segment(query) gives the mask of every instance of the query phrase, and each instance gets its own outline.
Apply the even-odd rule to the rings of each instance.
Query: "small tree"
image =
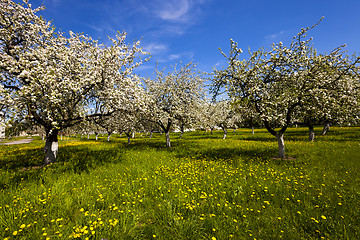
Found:
[[[150,98],[148,107],[152,111],[147,113],[148,120],[156,122],[165,133],[166,141],[166,146],[170,148],[171,146],[169,133],[171,128],[176,122],[176,120],[180,121],[187,118],[192,111],[191,105],[192,106],[203,98],[203,83],[202,74],[196,69],[196,65],[191,62],[181,67],[178,69],[175,65],[173,71],[166,74],[165,69],[161,71],[156,70],[156,80],[145,80],[147,94]]]

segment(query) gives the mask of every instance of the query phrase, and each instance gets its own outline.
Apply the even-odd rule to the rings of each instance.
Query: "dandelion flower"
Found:
[[[326,220],[326,217],[323,215],[320,217],[325,220]]]

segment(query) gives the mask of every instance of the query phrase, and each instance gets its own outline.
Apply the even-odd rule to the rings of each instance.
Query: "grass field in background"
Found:
[[[42,163],[44,142],[38,138],[29,144],[0,146],[0,239],[158,239],[357,239],[360,235],[360,128],[334,128],[325,136],[316,136],[315,142],[307,142],[307,130],[303,128],[290,128],[285,134],[286,153],[293,160],[280,160],[273,157],[277,155],[277,140],[263,129],[256,129],[254,137],[249,129],[239,129],[234,133],[230,132],[224,141],[221,133],[186,132],[181,140],[176,132],[171,135],[173,149],[165,148],[165,135],[154,134],[152,140],[145,134],[137,134],[129,146],[126,137],[113,136],[108,143],[105,136],[96,141],[92,139],[68,138],[59,142],[59,154],[57,163],[44,167],[39,167]],[[321,128],[315,128],[317,135],[321,132]]]

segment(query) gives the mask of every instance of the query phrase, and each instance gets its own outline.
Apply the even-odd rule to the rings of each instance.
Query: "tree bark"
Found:
[[[224,127],[222,127],[222,128],[224,132],[223,139],[226,139],[227,133],[227,129]]]
[[[95,132],[95,139],[97,142],[98,138],[99,133],[97,132]]]
[[[181,133],[179,137],[179,139],[181,139],[184,133],[184,125],[181,125],[180,127]]]
[[[254,135],[254,127],[252,127],[252,135]]]
[[[279,150],[278,151],[278,156],[281,158],[285,158],[285,146],[283,137],[283,133],[281,132],[277,134],[278,146]]]
[[[109,132],[108,133],[107,141],[109,142],[110,140],[111,134],[113,133]]]
[[[170,118],[168,118],[166,128],[164,125],[161,120],[157,122],[161,128],[165,133],[166,141],[166,146],[169,148],[171,148],[170,138],[170,134],[169,134],[172,122],[172,119]]]
[[[326,122],[322,131],[322,135],[326,135],[327,131],[331,130],[330,129],[330,122]]]
[[[135,132],[132,133],[132,138],[135,138]]]
[[[315,135],[314,131],[314,127],[311,123],[309,126],[309,141],[312,141],[310,142],[314,141]]]
[[[131,142],[131,136],[132,136],[131,132],[125,132],[126,137],[127,135],[128,144],[132,143]]]
[[[149,138],[151,139],[153,134],[152,130],[151,132],[150,130],[150,134]]]
[[[87,137],[88,141],[90,138],[90,134],[88,132]]]
[[[58,140],[57,136],[58,134],[58,130],[56,129],[52,130],[47,130],[46,136],[46,140],[44,150],[45,155],[44,164],[47,165],[56,161],[56,159],[58,151]]]
[[[166,138],[166,146],[169,148],[171,148],[170,135],[168,130],[165,134]]]

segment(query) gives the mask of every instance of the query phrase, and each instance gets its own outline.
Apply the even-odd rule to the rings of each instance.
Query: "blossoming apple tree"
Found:
[[[27,116],[36,124],[43,126],[46,130],[45,157],[44,164],[55,162],[58,149],[58,132],[81,122],[95,117],[111,115],[113,112],[127,110],[139,104],[142,99],[138,97],[142,89],[139,85],[139,79],[131,72],[142,63],[141,57],[144,53],[139,46],[139,41],[129,44],[125,43],[126,33],[118,33],[114,39],[110,38],[112,44],[108,47],[87,36],[70,32],[69,37],[65,37],[62,32],[55,32],[55,28],[50,23],[35,14],[43,8],[32,9],[30,4],[25,0],[23,6],[9,0],[1,0],[0,37],[0,88],[3,99],[12,99],[12,106],[16,106],[13,111],[27,111]]]
[[[195,67],[197,66],[191,62],[178,68],[175,65],[173,71],[165,74],[165,68],[161,71],[156,69],[156,78],[152,80],[148,79],[145,82],[146,93],[148,94],[149,100],[147,119],[153,122],[156,122],[165,133],[166,139],[166,146],[171,148],[170,137],[169,133],[176,120],[180,121],[188,118],[188,117],[194,109],[190,106],[195,106],[203,97],[203,80],[202,75]]]
[[[320,99],[325,108],[333,108],[333,104],[326,104],[332,101],[328,92],[332,91],[342,99],[348,98],[352,93],[355,74],[358,70],[357,65],[360,59],[356,58],[351,59],[338,51],[341,46],[329,54],[319,54],[312,46],[312,38],[307,37],[308,31],[312,28],[304,28],[293,39],[288,48],[281,42],[273,45],[269,51],[263,49],[253,52],[248,51],[250,56],[248,60],[240,60],[239,57],[242,51],[232,39],[231,42],[230,55],[223,54],[228,60],[229,66],[222,70],[215,70],[212,90],[215,94],[225,86],[231,99],[237,104],[250,104],[251,108],[255,109],[267,130],[278,139],[279,157],[285,158],[284,134],[289,125],[293,123],[296,114],[306,114],[300,110],[314,108],[313,99]],[[345,87],[348,91],[342,91]]]

